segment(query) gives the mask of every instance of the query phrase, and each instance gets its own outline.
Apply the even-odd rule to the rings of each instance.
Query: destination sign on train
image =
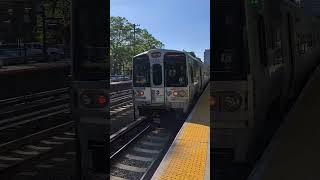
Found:
[[[160,52],[153,52],[152,54],[151,52],[151,57],[154,58],[158,58],[162,55],[161,54]]]

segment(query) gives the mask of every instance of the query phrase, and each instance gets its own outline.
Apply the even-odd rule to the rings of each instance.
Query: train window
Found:
[[[275,37],[274,42],[274,46],[276,49],[281,48],[281,34],[280,29],[277,29],[274,35],[274,39]]]
[[[307,50],[306,45],[306,43],[305,42],[301,42],[299,45],[299,53],[301,54],[305,54]]]
[[[144,56],[140,56],[133,59],[133,86],[136,87],[150,87],[150,64],[149,59],[147,55],[142,55]]]
[[[263,16],[260,16],[258,24],[258,27],[259,39],[260,37],[259,42],[260,58],[261,64],[263,64],[265,66],[269,65],[268,64],[268,60],[266,52],[266,42],[265,25]]]
[[[198,82],[199,76],[199,67],[196,61],[193,61],[193,65],[194,69],[193,67],[194,72],[193,77],[194,75],[194,79],[193,82]]]
[[[162,84],[162,66],[159,64],[154,64],[152,67],[153,80],[153,84],[157,86]]]
[[[171,53],[173,54],[168,54],[164,56],[165,68],[165,74],[166,80],[165,78],[166,86],[167,87],[185,87],[187,86],[186,67],[186,59],[185,55],[181,53],[177,54],[178,53]]]
[[[226,25],[232,25],[233,23],[233,16],[227,16],[225,17]]]
[[[194,75],[192,65],[189,63],[190,79],[193,84],[194,80]]]

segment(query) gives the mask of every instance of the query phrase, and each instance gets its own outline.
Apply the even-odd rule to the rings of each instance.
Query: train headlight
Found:
[[[138,97],[143,96],[144,96],[144,91],[136,91],[136,96],[140,96]]]
[[[185,97],[187,95],[186,91],[182,90],[178,91],[173,91],[172,95],[173,93],[173,96],[178,97]]]
[[[178,96],[180,94],[176,91],[174,91],[173,94],[173,96]]]
[[[144,95],[144,91],[140,91],[139,94],[139,96],[143,96]]]
[[[227,111],[232,112],[237,111],[241,106],[242,100],[242,96],[241,98],[240,94],[235,93],[233,94],[227,95],[223,97],[223,109]]]

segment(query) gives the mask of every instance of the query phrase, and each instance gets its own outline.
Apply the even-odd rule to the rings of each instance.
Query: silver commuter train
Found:
[[[185,51],[170,50],[164,49],[152,49],[137,55],[133,59],[133,86],[135,107],[138,111],[139,115],[150,116],[164,112],[173,111],[175,112],[186,113],[193,101],[202,91],[208,82],[209,78],[208,77],[209,72],[204,67],[202,61],[194,56],[190,53]]]
[[[218,0],[213,11],[216,19],[214,26],[214,60],[211,65],[211,124],[213,124],[211,157],[216,159],[223,158],[224,162],[227,158],[234,162],[245,162],[254,163],[265,146],[281,123],[279,119],[273,118],[274,114],[279,115],[285,114],[286,108],[291,105],[299,94],[310,74],[319,65],[320,51],[320,19],[306,16],[304,11],[291,0],[252,1],[248,0],[235,1]]]

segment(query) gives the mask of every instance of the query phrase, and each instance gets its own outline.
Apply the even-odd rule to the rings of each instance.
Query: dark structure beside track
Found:
[[[51,90],[65,87],[69,87],[70,77],[70,62],[57,62],[55,63],[41,63],[19,66],[10,66],[4,67],[0,69],[0,80],[1,84],[0,93],[0,99],[5,99],[20,96]]]
[[[125,81],[123,82],[119,82],[111,83],[110,90],[110,92],[115,92],[123,90],[132,89],[132,81]]]

